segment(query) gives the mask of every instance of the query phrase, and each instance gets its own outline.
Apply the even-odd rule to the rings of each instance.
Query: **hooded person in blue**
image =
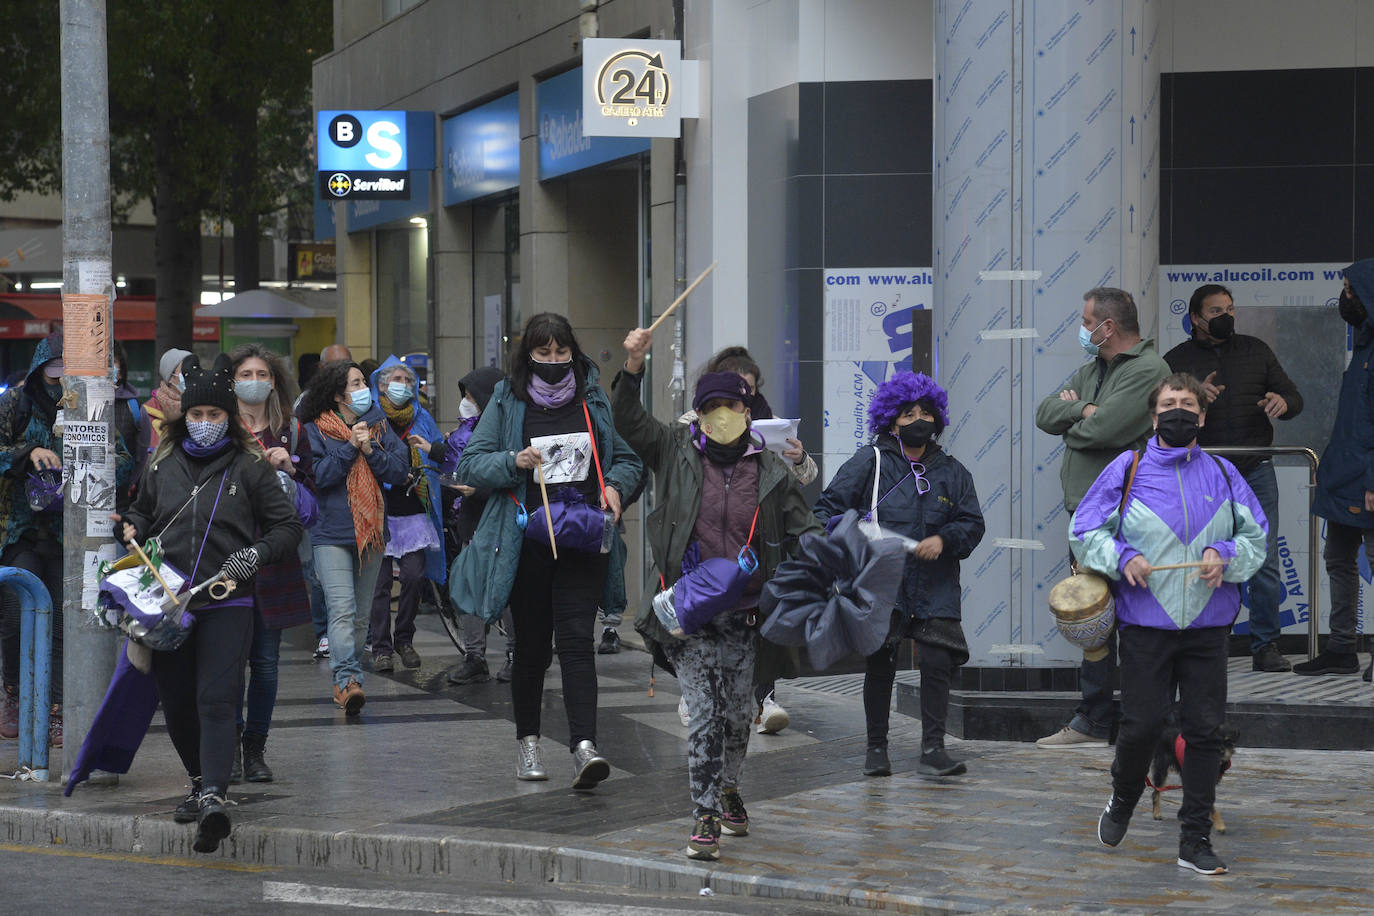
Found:
[[[1356,651],[1359,585],[1358,554],[1362,542],[1367,556],[1374,559],[1374,321],[1367,305],[1374,302],[1374,259],[1366,259],[1346,267],[1338,308],[1341,316],[1353,331],[1353,353],[1343,377],[1332,435],[1319,463],[1312,513],[1326,520],[1325,562],[1331,595],[1330,634],[1325,648],[1316,658],[1293,666],[1294,673],[1310,675],[1359,673],[1359,660]]]
[[[372,669],[381,672],[394,670],[393,652],[398,655],[406,668],[418,668],[422,662],[412,643],[425,577],[442,586],[447,579],[442,539],[441,490],[432,451],[436,442],[442,446],[442,438],[434,418],[418,401],[418,378],[412,369],[392,354],[372,373],[370,385],[374,402],[385,415],[392,431],[409,449],[409,474],[405,484],[383,484],[389,538],[371,604]],[[391,616],[392,559],[399,565],[401,588],[393,631]]]
[[[63,395],[63,342],[60,330],[38,342],[26,379],[0,396],[0,531],[4,532],[0,565],[18,567],[34,573],[46,586],[53,603],[51,676],[53,708],[49,734],[53,747],[62,747],[61,705],[63,672],[63,557],[62,553],[63,505],[60,493],[44,506],[31,505],[27,484],[45,479],[50,483],[61,481],[62,438],[54,426],[58,419],[58,403]],[[17,737],[20,630],[19,607],[9,590],[0,590],[0,646],[3,650],[4,709],[0,710],[0,737]],[[132,459],[117,435],[116,488],[126,487],[132,471]],[[101,495],[87,491],[86,500],[94,503]],[[108,508],[114,508],[114,491],[109,492]]]

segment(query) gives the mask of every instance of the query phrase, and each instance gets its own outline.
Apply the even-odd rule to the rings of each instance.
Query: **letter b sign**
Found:
[[[407,113],[403,111],[335,111],[318,112],[317,130],[320,170],[332,172],[375,171],[403,171],[412,167],[407,160]]]

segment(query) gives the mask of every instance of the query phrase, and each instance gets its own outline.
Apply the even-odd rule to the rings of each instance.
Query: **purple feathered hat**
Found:
[[[925,374],[900,370],[878,387],[868,408],[868,425],[870,434],[876,436],[888,430],[900,414],[902,405],[925,399],[933,404],[935,413],[940,419],[942,428],[948,426],[948,394],[935,381]]]

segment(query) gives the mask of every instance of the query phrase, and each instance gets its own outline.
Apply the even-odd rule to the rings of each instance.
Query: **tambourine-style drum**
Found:
[[[1107,656],[1106,642],[1115,624],[1114,604],[1108,581],[1097,574],[1082,572],[1070,576],[1057,583],[1050,592],[1049,600],[1050,608],[1060,631],[1066,640],[1082,649],[1086,661],[1099,661]]]

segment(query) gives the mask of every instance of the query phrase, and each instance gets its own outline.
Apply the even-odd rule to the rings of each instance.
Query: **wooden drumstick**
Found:
[[[145,566],[151,571],[156,580],[163,588],[166,594],[171,598],[173,605],[179,607],[180,603],[174,591],[165,581],[158,570],[151,562],[135,540],[129,540],[128,545]]]
[[[650,326],[647,330],[651,333],[663,322],[714,269],[718,262],[712,262],[670,305]]]
[[[553,557],[556,561],[558,557],[550,506],[546,485],[541,464],[536,466],[536,472],[541,494]]]

